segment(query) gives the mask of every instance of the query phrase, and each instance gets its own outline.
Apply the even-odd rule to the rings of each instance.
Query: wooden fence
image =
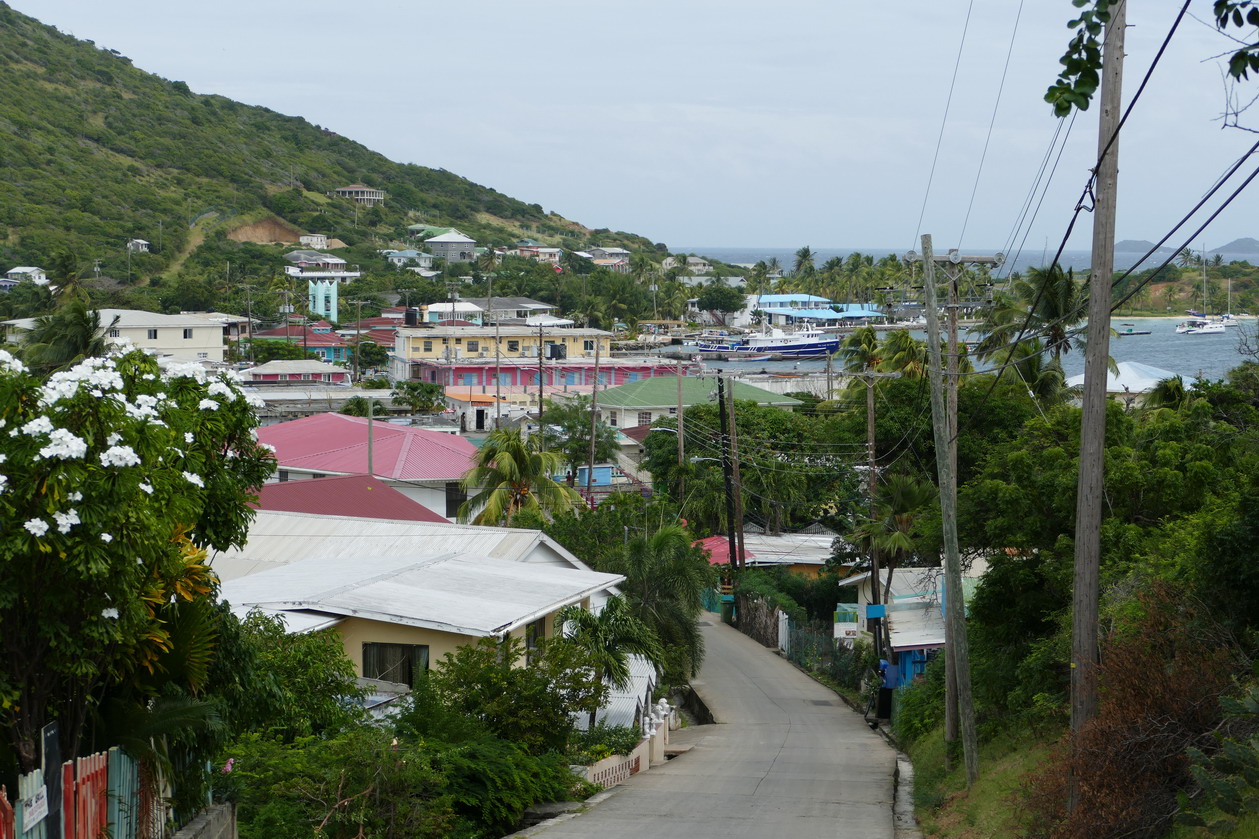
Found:
[[[60,769],[62,785],[59,800],[47,799],[49,814],[60,812],[60,831],[50,829],[55,820],[46,817],[28,828],[23,823],[23,802],[28,802],[46,789],[43,773],[38,770],[19,777],[18,798],[10,804],[5,788],[0,785],[0,839],[99,839],[104,836],[120,839],[145,839],[160,835],[160,811],[147,812],[141,800],[154,801],[155,795],[143,795],[137,762],[117,748],[64,763]]]

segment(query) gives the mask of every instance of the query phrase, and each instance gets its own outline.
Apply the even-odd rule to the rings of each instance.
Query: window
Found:
[[[595,342],[592,340],[584,340],[584,350],[588,352],[595,350]]]
[[[677,411],[677,407],[671,407],[668,409],[668,413],[672,416],[672,415],[676,415]]]
[[[183,331],[183,339],[193,339],[193,328],[185,328]]]
[[[290,480],[290,473],[286,470],[279,470],[278,474],[278,478],[279,482],[286,482]]]
[[[615,427],[618,425],[618,411],[610,411],[608,416],[609,424],[610,426]]]
[[[467,495],[463,488],[461,482],[447,482],[445,485],[445,494],[446,498],[445,511],[445,517],[454,519],[458,516],[459,508],[467,499]]]
[[[640,411],[637,416],[637,425],[649,425],[652,421],[652,415],[650,411]]]
[[[457,345],[462,343],[462,338],[455,338],[455,344],[457,344]]]
[[[526,625],[525,630],[526,663],[532,663],[538,647],[540,643],[545,637],[545,618],[540,618]]]
[[[479,351],[479,341],[473,340],[469,340],[466,348],[468,352],[475,352]]]
[[[511,340],[507,342],[507,346],[508,352],[512,352],[514,353],[520,351],[520,341],[516,340]]]
[[[208,359],[209,353],[207,352],[199,352],[198,354],[198,358],[201,359]]]
[[[365,678],[377,679],[414,686],[418,675],[428,670],[429,664],[429,645],[377,643],[366,642],[362,646],[362,673]]]
[[[423,352],[431,352],[433,349],[433,342],[430,338],[430,340],[424,340],[423,345]]]
[[[147,338],[150,340],[156,340],[158,336],[158,329],[147,329]]]
[[[109,337],[116,338],[120,337],[120,331],[114,327],[109,330]]]

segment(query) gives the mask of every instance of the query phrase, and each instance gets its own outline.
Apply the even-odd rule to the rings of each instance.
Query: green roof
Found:
[[[598,401],[599,407],[640,408],[677,405],[677,379],[672,376],[658,376],[599,391]],[[741,382],[727,379],[727,384],[732,386],[735,400],[755,401],[759,404],[793,408],[803,403],[799,400]],[[712,378],[684,377],[682,401],[685,406],[715,401],[716,381]]]

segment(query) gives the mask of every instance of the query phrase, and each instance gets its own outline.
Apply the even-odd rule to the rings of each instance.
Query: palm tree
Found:
[[[673,676],[683,678],[697,674],[703,658],[704,647],[698,621],[702,608],[702,592],[716,584],[716,571],[693,545],[687,531],[676,525],[667,525],[646,536],[639,536],[630,540],[622,554],[606,562],[606,571],[627,577],[621,588],[632,613],[655,632],[667,653],[668,664]]]
[[[629,604],[623,596],[615,596],[608,600],[601,611],[596,614],[575,604],[564,607],[555,615],[555,624],[565,626],[565,639],[589,655],[602,680],[621,690],[629,688],[631,676],[628,657],[631,653],[643,656],[659,668],[663,658],[663,651],[656,633],[632,613]],[[589,730],[595,727],[598,707],[591,707],[589,714]]]
[[[411,414],[435,413],[443,409],[444,401],[444,388],[438,384],[415,381],[404,381],[398,383],[390,394],[394,403],[408,408]]]
[[[563,456],[555,451],[540,451],[541,434],[524,439],[518,429],[497,429],[490,434],[477,453],[474,465],[461,480],[466,491],[475,493],[459,509],[459,521],[493,525],[509,522],[516,513],[525,509],[535,510],[546,516],[574,510],[581,500],[576,491],[552,478],[563,470]]]
[[[793,274],[803,277],[808,277],[812,276],[815,270],[814,259],[814,254],[809,246],[804,246],[795,252],[794,259]]]
[[[1084,320],[1087,288],[1075,282],[1073,271],[1063,271],[1059,265],[1048,269],[1034,268],[1028,270],[1027,278],[1012,282],[1009,293],[1000,295],[988,312],[979,330],[986,335],[977,348],[977,355],[982,358],[998,356],[1011,345],[1026,322],[1025,335],[1037,335],[1042,339],[1044,348],[1056,362],[1074,347],[1082,346],[1082,337],[1078,335],[1076,327]]]
[[[1164,408],[1175,410],[1179,410],[1189,405],[1193,400],[1193,396],[1186,387],[1182,377],[1177,375],[1160,381],[1149,392],[1146,396],[1144,407],[1153,409]]]
[[[56,311],[51,314],[37,318],[34,326],[27,334],[20,353],[26,363],[37,375],[46,376],[75,364],[85,358],[104,356],[109,346],[108,333],[119,321],[117,315],[107,327],[101,326],[99,310],[89,309],[86,302],[79,298],[72,298]]]
[[[879,366],[882,357],[877,333],[872,326],[866,326],[847,335],[841,343],[837,353],[843,361],[844,369],[849,372],[866,372],[875,370]]]

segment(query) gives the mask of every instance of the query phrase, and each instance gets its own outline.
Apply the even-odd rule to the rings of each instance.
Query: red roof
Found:
[[[386,346],[391,347],[395,345],[396,331],[393,327],[388,328],[374,328],[362,333],[362,338],[382,346]]]
[[[716,535],[695,541],[695,545],[704,549],[707,554],[711,565],[724,565],[729,563],[730,557],[728,537],[720,535]],[[754,553],[744,549],[744,559],[751,559],[755,557]]]
[[[367,419],[332,413],[324,413],[260,428],[257,433],[259,441],[274,446],[279,466],[329,473],[348,474],[367,474]],[[478,448],[464,438],[431,430],[376,421],[373,425],[373,474],[382,478],[400,480],[459,480],[472,466]]]
[[[448,523],[446,519],[374,477],[365,475],[290,481],[263,485],[256,508],[264,510],[329,515],[440,523]]]
[[[364,318],[356,323],[347,325],[347,329],[351,326],[356,329],[379,328],[383,328],[387,327],[393,329],[403,325],[403,321],[398,318],[379,316],[381,317]]]

